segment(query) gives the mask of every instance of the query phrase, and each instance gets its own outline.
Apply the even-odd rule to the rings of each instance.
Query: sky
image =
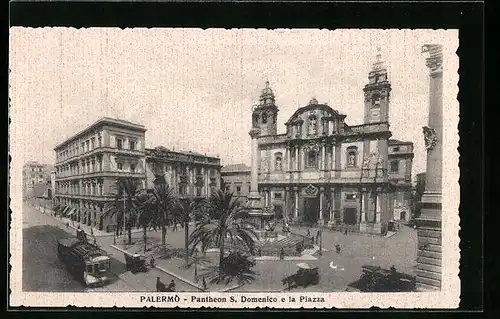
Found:
[[[390,128],[395,139],[414,142],[413,175],[425,171],[426,163],[422,127],[427,125],[429,98],[429,73],[421,46],[430,43],[443,44],[444,68],[444,105],[457,107],[458,57],[454,54],[458,46],[458,32],[454,30],[328,30],[288,29],[276,30],[254,29],[147,29],[91,28],[85,29],[63,28],[19,28],[10,28],[10,91],[11,103],[10,150],[21,163],[31,160],[53,164],[55,160],[54,146],[105,116],[143,124],[146,128],[146,147],[164,146],[176,150],[189,150],[220,157],[223,165],[239,163],[250,164],[250,143],[251,110],[268,80],[275,94],[278,107],[278,133],[285,133],[284,124],[297,108],[307,105],[312,97],[347,115],[347,125],[362,124],[364,104],[363,89],[379,47],[388,72],[392,88],[389,112]]]

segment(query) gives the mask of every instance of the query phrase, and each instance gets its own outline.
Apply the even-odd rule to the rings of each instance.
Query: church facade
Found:
[[[323,225],[347,225],[362,232],[383,233],[387,230],[390,221],[410,218],[411,171],[413,156],[413,143],[392,139],[389,123],[389,110],[391,87],[386,70],[378,54],[377,61],[368,75],[368,82],[364,88],[364,123],[359,125],[347,125],[345,114],[313,99],[306,105],[297,109],[285,124],[287,133],[277,134],[277,118],[279,110],[275,102],[275,96],[268,82],[262,91],[258,105],[254,106],[252,113],[252,131],[258,131],[258,187],[265,207],[273,209],[277,218],[282,218],[292,223],[309,223]]]

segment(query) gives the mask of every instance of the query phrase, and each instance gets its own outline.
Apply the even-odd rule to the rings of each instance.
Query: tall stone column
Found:
[[[260,129],[256,128],[252,128],[249,133],[252,139],[251,144],[251,179],[250,192],[248,198],[247,206],[250,215],[257,216],[262,216],[263,210],[263,206],[262,199],[259,193],[258,188],[258,173],[259,159],[258,142],[258,138],[260,135]]]
[[[318,222],[319,226],[325,225],[324,224],[323,216],[324,200],[324,187],[320,187],[320,196],[319,211],[319,215]]]
[[[420,291],[441,290],[441,239],[442,231],[441,227],[442,211],[441,203],[442,187],[442,144],[443,140],[442,117],[443,108],[442,103],[442,71],[443,58],[441,45],[430,44],[423,46],[422,52],[428,54],[426,64],[430,71],[429,109],[428,124],[423,130],[427,155],[426,180],[425,190],[421,200],[421,214],[417,220],[418,234],[417,267],[417,286]]]
[[[331,224],[335,224],[335,191],[332,187],[331,192],[331,198],[330,215],[330,219],[329,223]]]
[[[295,201],[294,214],[294,218],[297,219],[298,219],[299,213],[299,191],[298,187],[294,187],[295,195]]]
[[[298,146],[296,146],[295,151],[295,171],[298,171],[299,169],[299,150]]]

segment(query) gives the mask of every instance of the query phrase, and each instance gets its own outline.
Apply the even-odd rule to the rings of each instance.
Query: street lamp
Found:
[[[198,250],[196,247],[194,252],[195,254],[195,267],[194,274],[195,280],[197,283],[198,279],[198,271],[197,267],[198,261]]]
[[[322,231],[321,229],[317,231],[319,231],[320,238],[319,239],[319,245],[320,243],[319,250],[319,255],[322,256]]]

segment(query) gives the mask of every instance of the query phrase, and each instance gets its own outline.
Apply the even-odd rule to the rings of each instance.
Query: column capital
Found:
[[[322,194],[325,190],[325,189],[322,185],[319,189],[319,190]]]
[[[293,188],[294,191],[298,191],[299,189],[300,188],[296,186],[294,187]]]
[[[422,46],[422,53],[426,53],[428,54],[428,58],[426,60],[426,65],[430,70],[430,75],[432,76],[438,74],[442,74],[442,68],[443,58],[442,49],[442,45],[436,44],[426,44]]]

